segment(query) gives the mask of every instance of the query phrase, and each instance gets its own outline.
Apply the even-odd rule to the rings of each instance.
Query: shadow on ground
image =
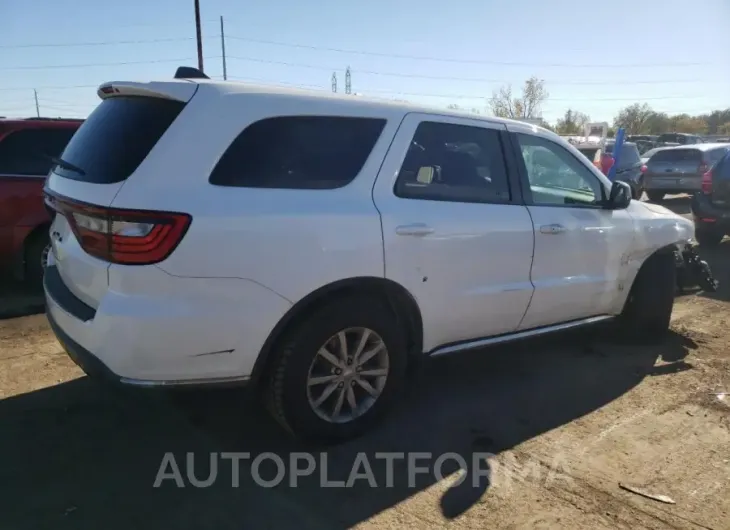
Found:
[[[0,280],[0,320],[25,316],[44,312],[44,300],[41,286],[29,286],[20,282],[11,282],[7,280]]]
[[[691,197],[688,195],[672,195],[665,198],[657,203],[671,210],[678,215],[691,216]]]
[[[74,528],[135,529],[184,528],[278,528],[315,529],[351,527],[435,484],[434,458],[447,452],[459,454],[470,464],[475,452],[499,453],[593,411],[619,397],[646,378],[693,368],[683,360],[694,343],[678,335],[670,335],[664,343],[650,348],[607,343],[590,331],[423,362],[412,379],[402,403],[383,425],[362,438],[331,448],[306,446],[286,438],[247,391],[233,390],[166,394],[113,390],[84,378],[0,401],[0,481],[4,486],[2,517],[6,529]],[[192,471],[199,481],[208,477],[210,452],[248,452],[253,457],[267,452],[277,454],[287,464],[282,483],[270,489],[254,483],[250,459],[240,463],[239,487],[234,488],[231,460],[217,460],[217,478],[209,488],[194,488],[186,473]],[[468,480],[442,494],[439,505],[423,507],[451,519],[471,508],[490,486],[485,476],[473,482],[473,469],[468,463]],[[434,457],[417,461],[429,470],[409,485],[405,459],[396,459],[390,488],[385,463],[375,453],[432,453]],[[347,481],[359,453],[364,453],[372,467],[376,488],[362,478],[349,487],[321,487],[322,477],[330,481]],[[292,452],[312,452],[318,461],[314,474],[298,478],[295,488],[289,463]],[[165,454],[171,451],[185,481],[179,488],[173,479],[164,480],[160,488],[153,487]],[[274,481],[278,470],[270,457],[258,468],[263,480]],[[443,475],[456,471],[459,465],[453,458],[443,465]],[[186,465],[186,453],[192,453],[195,467]],[[658,357],[673,364],[654,367]],[[327,470],[321,466],[320,453],[325,455]]]

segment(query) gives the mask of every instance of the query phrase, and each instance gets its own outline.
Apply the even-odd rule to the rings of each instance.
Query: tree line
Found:
[[[730,135],[730,108],[722,110],[715,110],[707,114],[695,115],[683,113],[673,115],[653,110],[647,103],[635,103],[620,110],[613,120],[613,126],[609,132],[611,137],[616,128],[623,127],[628,134],[659,134],[667,132],[679,132],[695,134]],[[520,93],[516,94],[510,85],[506,85],[493,92],[492,96],[488,101],[488,106],[494,116],[515,119],[540,119],[543,126],[561,134],[582,134],[584,125],[591,121],[590,116],[570,107],[554,125],[541,119],[542,106],[550,98],[544,80],[533,77],[526,81]],[[457,110],[466,110],[479,114],[479,108],[463,109],[457,105],[453,104],[448,107]]]

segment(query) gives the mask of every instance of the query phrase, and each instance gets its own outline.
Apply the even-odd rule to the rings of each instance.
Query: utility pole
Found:
[[[222,57],[222,61],[223,79],[227,81],[226,53],[225,50],[225,46],[224,25],[223,18],[224,17],[220,16],[220,35],[221,39]]]
[[[37,90],[34,89],[34,95],[36,111],[37,117],[40,117],[39,106]]]
[[[346,70],[345,79],[345,93],[349,95],[350,93],[351,95],[351,71],[349,65]]]
[[[197,45],[198,65],[198,69],[203,73],[203,56],[202,41],[201,30],[200,9],[199,0],[194,0],[195,13],[196,33]]]
[[[332,85],[332,91],[333,93],[337,93],[337,77],[336,72],[333,72],[331,80]]]

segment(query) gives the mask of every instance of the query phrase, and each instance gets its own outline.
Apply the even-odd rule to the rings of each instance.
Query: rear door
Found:
[[[163,92],[154,97],[142,95],[135,85],[115,85],[110,97],[100,89],[100,94],[104,100],[90,115],[61,154],[62,163],[53,167],[46,184],[46,203],[55,208],[64,201],[69,200],[78,205],[108,207],[130,176],[134,173],[185,106],[186,100],[180,101]],[[108,288],[108,263],[91,256],[83,248],[73,231],[67,215],[55,215],[51,231],[52,258],[49,264],[55,266],[64,283],[78,298],[95,309]],[[75,221],[106,223],[104,216],[76,218],[77,214],[73,214]],[[189,83],[189,98],[195,93],[195,84]]]
[[[730,154],[726,154],[721,160],[715,164],[712,170],[713,179],[712,184],[711,202],[716,206],[722,208],[730,209]]]
[[[703,154],[701,150],[693,148],[675,148],[659,151],[649,160],[647,166],[647,175],[651,178],[652,186],[658,189],[684,191],[701,189],[701,176],[698,171],[703,161]]]

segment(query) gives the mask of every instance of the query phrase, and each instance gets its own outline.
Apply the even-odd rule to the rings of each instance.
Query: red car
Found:
[[[42,277],[48,245],[48,232],[51,220],[43,202],[42,193],[45,179],[53,164],[52,159],[59,156],[83,120],[43,118],[24,119],[0,119],[0,268],[10,272],[13,277],[36,282]]]

